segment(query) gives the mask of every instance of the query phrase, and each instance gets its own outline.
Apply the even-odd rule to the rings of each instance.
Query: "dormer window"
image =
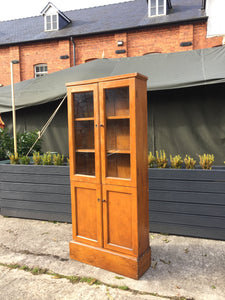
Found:
[[[49,2],[42,12],[41,12],[44,17],[44,25],[45,31],[50,31],[59,30],[63,28],[68,25],[71,21],[68,17],[59,10],[50,2]]]
[[[149,17],[164,15],[166,15],[167,7],[167,0],[149,0],[148,3],[148,13]]]
[[[45,30],[48,31],[54,30],[58,30],[58,15],[46,15],[45,18]]]

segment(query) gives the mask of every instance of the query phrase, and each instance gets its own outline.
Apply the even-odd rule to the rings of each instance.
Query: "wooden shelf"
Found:
[[[95,150],[93,149],[76,149],[76,152],[79,153],[95,153]]]
[[[106,119],[109,120],[115,120],[126,119],[130,119],[130,116],[124,115],[120,115],[122,116],[107,116]]]
[[[85,118],[75,118],[75,121],[94,121],[94,117],[87,117]]]
[[[107,154],[130,154],[130,150],[107,150]]]

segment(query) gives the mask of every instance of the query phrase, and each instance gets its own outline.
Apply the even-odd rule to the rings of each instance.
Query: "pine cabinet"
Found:
[[[148,154],[147,143],[147,102],[146,77],[137,73],[110,77],[67,84],[68,100],[68,122],[69,138],[71,194],[73,239],[70,243],[70,258],[87,263],[136,279],[140,277],[150,266],[151,254],[149,243],[148,198],[148,177],[147,158]]]

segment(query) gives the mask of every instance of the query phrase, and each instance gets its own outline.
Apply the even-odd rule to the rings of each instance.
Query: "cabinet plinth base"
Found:
[[[147,270],[151,264],[151,251],[150,246],[139,258],[114,252],[107,250],[103,248],[99,248],[84,244],[72,241],[70,243],[70,258],[85,263],[113,272],[135,279],[140,278]]]

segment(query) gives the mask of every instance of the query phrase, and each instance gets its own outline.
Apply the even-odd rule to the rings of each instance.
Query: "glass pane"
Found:
[[[106,127],[107,132],[106,141],[106,147],[107,151],[113,150],[114,151],[122,151],[120,150],[130,151],[130,120],[128,119],[121,119],[117,120],[107,120]]]
[[[53,15],[52,18],[53,29],[57,29],[57,15]]]
[[[111,153],[110,153],[108,154],[107,155],[107,177],[128,178],[126,179],[130,178],[130,154]]]
[[[158,0],[158,5],[164,7],[164,0]]]
[[[76,150],[79,149],[90,149],[94,150],[94,121],[79,121],[75,122],[75,146]]]
[[[122,88],[117,88],[109,89],[105,90],[105,99],[106,113],[106,117],[113,116],[129,116],[129,87],[120,87]]]
[[[105,89],[105,97],[106,119],[106,177],[126,178],[130,178],[130,122],[129,115],[130,117],[129,100],[129,87],[123,87],[119,88]]]
[[[51,30],[51,16],[46,16],[46,28],[47,30]]]
[[[94,111],[93,96],[93,92],[83,92],[81,93],[77,93],[73,94],[74,98],[74,110],[75,118],[87,118],[94,117]]]
[[[151,8],[151,16],[152,16],[156,15],[156,8]]]
[[[87,175],[95,176],[95,158],[94,153],[76,153],[76,170],[75,172],[76,174]]]
[[[164,14],[164,7],[159,7],[158,10],[158,14],[160,15]]]
[[[151,0],[151,7],[156,7],[156,0]]]

